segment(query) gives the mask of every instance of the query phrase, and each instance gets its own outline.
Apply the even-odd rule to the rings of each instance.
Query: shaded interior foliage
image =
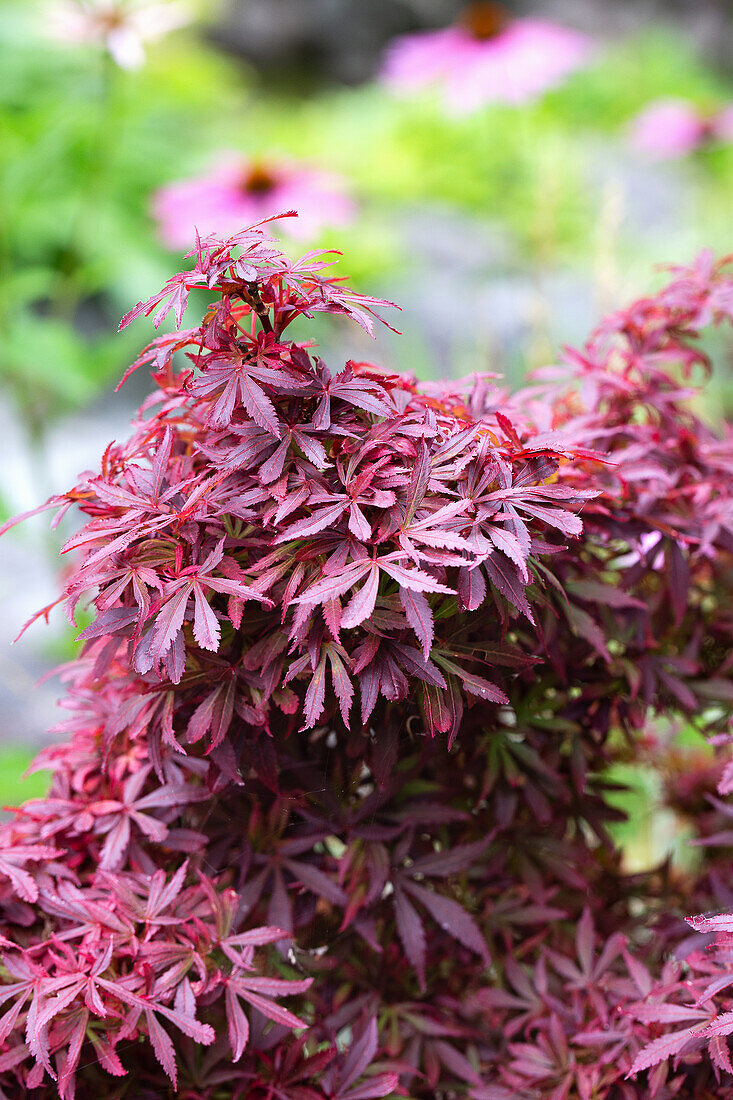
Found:
[[[287,326],[318,311],[351,316],[370,332],[384,303],[352,292],[317,254],[290,263],[259,225],[230,239],[197,242],[192,267],[126,316],[175,314],[177,331],[155,338],[132,367],[151,366],[155,385],[126,442],[109,445],[100,468],[47,506],[80,511],[86,521],[65,546],[74,563],[64,595],[70,615],[81,599],[96,609],[81,657],[64,671],[65,742],[43,752],[38,763],[55,772],[49,797],[25,803],[3,827],[0,860],[0,1094],[205,1100],[367,1100],[374,1097],[577,1100],[733,1096],[727,1036],[733,1025],[733,883],[728,869],[733,765],[727,764],[731,700],[732,444],[691,412],[688,378],[706,365],[697,332],[733,315],[732,267],[703,256],[656,294],[605,320],[585,346],[511,396],[480,375],[459,383],[425,384],[354,361],[333,375],[309,345],[290,341]],[[665,801],[691,822],[703,847],[694,870],[664,865],[632,875],[613,841],[612,765],[630,761],[663,775]],[[659,732],[661,719],[702,728],[718,748],[675,764],[675,747]],[[199,328],[180,329],[188,293],[203,287],[213,300]],[[692,908],[716,913],[684,924]]]

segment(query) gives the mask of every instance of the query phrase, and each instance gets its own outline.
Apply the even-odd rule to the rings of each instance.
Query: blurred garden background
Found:
[[[230,231],[293,206],[302,216],[282,231],[292,249],[338,248],[341,268],[360,290],[398,301],[402,336],[381,335],[376,343],[323,321],[318,333],[327,357],[367,359],[426,378],[490,370],[515,388],[530,369],[558,358],[562,344],[581,342],[600,315],[661,283],[658,265],[688,261],[703,248],[733,250],[733,10],[726,1],[579,0],[462,4],[456,0],[36,0],[4,0],[0,22],[0,327],[0,518],[31,508],[96,464],[109,440],[122,438],[148,383],[142,371],[116,395],[113,387],[153,330],[145,319],[117,335],[119,317],[176,271],[197,229]],[[40,516],[0,540],[0,803],[31,796],[46,786],[44,774],[19,779],[36,748],[56,738],[58,678],[35,682],[75,654],[75,631],[58,611],[10,646],[24,620],[57,596],[61,536]],[[733,413],[733,348],[723,346],[704,401],[713,421]],[[646,832],[637,815],[632,839],[640,862],[657,854],[677,828],[650,816]]]

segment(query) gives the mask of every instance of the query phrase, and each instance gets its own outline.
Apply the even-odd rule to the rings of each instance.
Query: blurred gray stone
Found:
[[[17,643],[11,644],[26,621],[60,594],[62,561],[57,554],[63,538],[73,529],[68,522],[61,532],[50,532],[51,512],[25,522],[0,538],[0,741],[36,748],[54,738],[46,731],[65,716],[55,704],[62,691],[56,678],[37,683],[58,664],[61,639],[69,633],[62,606],[53,610],[48,627],[42,619],[30,628]],[[11,402],[0,393],[0,437],[3,442],[3,461],[0,465],[0,498],[12,515],[30,510],[52,495],[73,485],[83,470],[97,468],[104,449],[112,438],[122,439],[129,433],[130,407],[125,397],[107,406],[107,401],[56,423],[38,445],[31,443]]]

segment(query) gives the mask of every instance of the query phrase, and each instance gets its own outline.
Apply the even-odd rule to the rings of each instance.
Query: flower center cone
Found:
[[[126,20],[124,12],[118,8],[113,7],[101,10],[96,14],[96,24],[100,31],[105,34],[110,34],[117,30],[124,29]]]
[[[510,13],[501,5],[483,0],[478,0],[464,8],[459,18],[459,24],[474,38],[483,41],[497,37],[506,27],[511,19]]]
[[[266,195],[274,189],[277,183],[277,180],[273,172],[263,165],[254,165],[244,176],[241,184],[243,192],[249,195],[260,196]]]

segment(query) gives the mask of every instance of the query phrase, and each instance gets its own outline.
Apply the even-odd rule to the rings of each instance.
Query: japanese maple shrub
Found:
[[[350,291],[317,255],[287,261],[262,227],[196,243],[192,267],[125,317],[176,315],[176,332],[155,338],[132,367],[152,366],[155,387],[126,442],[109,446],[96,473],[48,505],[80,510],[87,520],[65,546],[75,563],[65,594],[70,616],[82,598],[96,609],[80,658],[64,670],[67,740],[38,759],[55,773],[48,798],[27,802],[1,827],[0,1096],[214,1100],[366,1100],[378,1097],[597,1100],[733,1097],[726,1035],[733,1027],[733,881],[730,863],[733,767],[726,762],[732,683],[733,444],[693,415],[685,376],[706,365],[696,332],[733,315],[733,271],[705,256],[656,295],[604,321],[585,347],[511,397],[479,374],[466,382],[429,385],[353,361],[333,375],[307,344],[289,339],[290,323],[322,311],[352,317],[370,331],[383,304]],[[668,806],[683,816],[700,840],[697,862],[629,874],[613,841],[613,765],[629,761],[658,770]],[[664,731],[675,724],[702,729],[719,748],[683,751]],[[213,299],[199,327],[180,330],[187,296],[198,287]],[[682,917],[696,908],[719,911],[686,925]]]

